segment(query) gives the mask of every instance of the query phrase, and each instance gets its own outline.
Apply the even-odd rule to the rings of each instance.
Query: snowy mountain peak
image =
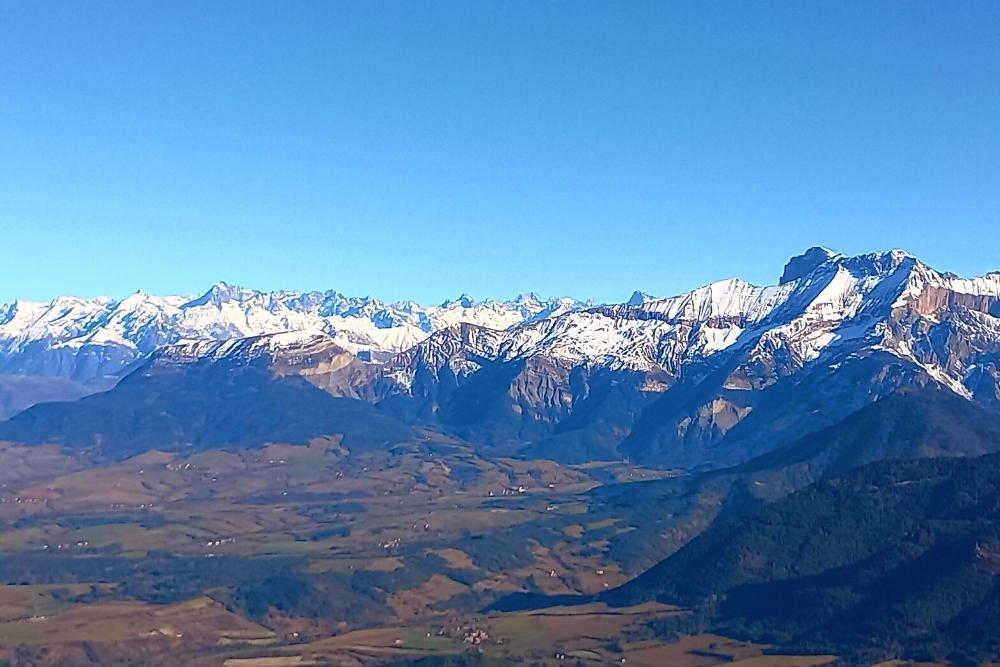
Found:
[[[240,286],[228,283],[223,281],[219,281],[206,291],[202,296],[187,303],[182,307],[191,308],[212,304],[218,307],[227,302],[239,302],[250,298],[259,293],[244,288]]]
[[[185,340],[160,348],[153,356],[153,365],[172,365],[225,360],[238,363],[251,363],[260,359],[271,364],[278,359],[295,359],[324,352],[345,353],[343,349],[337,346],[333,338],[321,331],[306,330],[282,332],[249,337],[224,340]]]

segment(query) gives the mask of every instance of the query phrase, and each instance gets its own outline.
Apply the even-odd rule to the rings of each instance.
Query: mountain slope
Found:
[[[327,337],[320,335],[280,334],[236,341],[181,345],[163,349],[148,363],[122,380],[114,389],[69,403],[39,404],[0,425],[0,439],[29,443],[55,443],[74,448],[89,448],[101,455],[117,458],[148,450],[191,451],[210,448],[259,446],[271,442],[306,443],[313,437],[342,435],[346,447],[378,447],[410,437],[409,428],[365,402],[350,398],[335,398],[294,369],[314,370],[345,353]]]
[[[922,389],[903,388],[852,414],[832,426],[804,436],[785,446],[736,466],[641,483],[605,485],[592,493],[591,508],[656,507],[635,531],[610,538],[610,550],[620,558],[638,556],[630,561],[636,568],[649,566],[657,559],[674,552],[718,518],[739,516],[821,480],[844,475],[868,463],[884,460],[972,456],[1000,452],[1000,416],[942,388],[929,387]]]
[[[1000,455],[973,458],[952,458],[881,462],[836,479],[820,482],[748,515],[719,521],[680,551],[604,598],[617,604],[656,599],[701,607],[709,627],[795,650],[842,653],[865,652],[871,661],[896,656],[940,659],[961,649],[981,659],[1000,657],[1000,639],[993,630],[1000,624]]]
[[[36,404],[49,401],[68,401],[75,400],[99,391],[105,390],[113,386],[113,381],[94,380],[88,383],[79,382],[59,377],[24,375],[0,375],[0,422]]]
[[[919,389],[907,387],[887,396],[851,415],[833,426],[808,435],[790,445],[773,451],[728,471],[735,474],[777,472],[787,477],[818,479],[839,476],[868,463],[889,459],[912,459],[930,457],[972,457],[1000,451],[1000,417],[942,388]]]

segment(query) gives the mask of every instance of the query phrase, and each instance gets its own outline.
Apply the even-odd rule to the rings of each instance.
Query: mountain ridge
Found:
[[[307,329],[319,330],[335,336],[343,347],[353,352],[376,356],[405,350],[437,330],[465,321],[500,328],[591,304],[567,297],[541,298],[533,294],[523,294],[509,301],[475,300],[468,296],[425,307],[412,301],[384,302],[371,297],[349,297],[335,290],[304,292],[283,290],[263,292],[219,281],[199,297],[155,296],[139,291],[123,299],[60,296],[48,302],[17,301],[0,305],[0,370],[87,379],[99,373],[114,374],[161,346],[189,339],[227,339]],[[102,349],[104,357],[96,368],[72,363],[73,357]],[[38,360],[39,349],[67,352],[54,361]]]
[[[331,350],[327,357],[285,367],[283,374],[297,374],[336,397],[362,399],[403,420],[439,428],[503,454],[530,453],[562,460],[630,458],[641,463],[665,467],[708,468],[736,465],[828,425],[903,386],[939,386],[989,409],[1000,409],[1000,272],[969,280],[935,270],[899,249],[850,257],[816,247],[789,262],[778,284],[760,287],[733,277],[672,297],[652,299],[642,295],[626,303],[583,307],[580,302],[548,301],[528,293],[505,305],[463,297],[427,311],[403,302],[394,316],[370,298],[348,303],[338,293],[260,293],[220,283],[201,298],[178,306],[205,334],[192,339],[139,323],[162,323],[161,312],[144,310],[141,297],[132,311],[146,315],[110,319],[171,340],[154,347],[161,364],[169,355],[222,356],[260,352],[279,339],[308,359],[310,346]],[[317,327],[303,313],[334,317],[360,317],[372,331],[399,332],[401,326],[421,331],[420,340],[397,351],[368,355],[326,320]],[[247,307],[257,327],[276,330],[244,337],[238,328],[248,322]],[[400,316],[399,326],[379,318]],[[76,365],[90,361],[82,351]],[[0,340],[10,321],[0,324]]]
[[[189,453],[209,449],[240,449],[278,443],[307,444],[315,438],[340,437],[347,448],[384,447],[410,438],[411,428],[357,397],[334,396],[308,373],[332,364],[343,370],[352,362],[342,363],[345,352],[327,337],[297,334],[272,334],[233,341],[215,341],[193,348],[184,345],[162,348],[115,387],[71,402],[39,404],[0,424],[0,439],[33,444],[57,444],[75,450],[86,450],[98,458],[122,459],[149,450]],[[288,343],[309,343],[308,351]]]
[[[567,429],[573,424],[592,450],[595,422],[581,423],[578,407],[586,405],[592,414],[602,414],[595,382],[618,389],[628,383],[630,424],[605,435],[602,447],[609,452],[621,445],[625,455],[644,463],[686,467],[700,464],[731,465],[826,425],[905,385],[939,384],[968,399],[996,408],[1000,349],[1000,273],[970,280],[936,271],[901,250],[848,257],[830,252],[807,273],[781,285],[758,287],[736,278],[720,281],[675,297],[585,309],[515,326],[498,333],[468,325],[461,340],[444,330],[384,364],[379,392],[422,404],[414,411],[433,414],[447,423],[453,403],[478,406],[480,423],[457,425],[464,436],[477,439],[532,439],[532,451],[544,451],[546,438],[562,447],[573,446]],[[467,343],[472,339],[492,341],[483,349]],[[804,410],[799,395],[808,396],[812,409]],[[723,441],[739,442],[727,451],[717,445]]]

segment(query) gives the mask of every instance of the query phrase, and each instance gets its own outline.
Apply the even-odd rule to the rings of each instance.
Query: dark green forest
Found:
[[[606,597],[610,603],[624,604],[653,599],[694,607],[694,615],[677,623],[710,629],[778,646],[790,653],[836,653],[858,663],[891,657],[976,661],[1000,657],[1000,483],[1000,455],[973,458],[912,460],[875,463],[840,478],[822,481],[744,516],[725,518],[669,558]]]

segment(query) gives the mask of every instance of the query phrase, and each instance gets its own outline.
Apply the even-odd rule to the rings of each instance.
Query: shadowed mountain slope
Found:
[[[699,611],[686,621],[797,651],[861,654],[860,662],[895,656],[939,659],[965,651],[980,659],[1000,657],[1000,563],[1000,454],[971,458],[945,458],[879,462],[831,480],[824,480],[747,515],[720,520],[678,552],[630,582],[603,597],[616,605],[651,599],[693,606]]]
[[[786,476],[814,480],[842,475],[865,464],[882,460],[933,457],[977,456],[1000,451],[1000,416],[982,408],[945,389],[931,386],[923,388],[905,387],[850,415],[833,426],[805,436],[789,446],[775,450],[730,470],[734,473],[749,473],[780,472]]]
[[[69,403],[39,404],[0,425],[0,439],[30,443],[55,443],[74,448],[93,448],[102,455],[122,458],[145,450],[189,451],[208,448],[260,446],[268,442],[304,443],[317,436],[343,434],[346,447],[374,447],[405,439],[411,435],[408,427],[363,401],[332,396],[289,368],[322,366],[314,356],[343,351],[331,346],[305,351],[297,344],[292,353],[267,347],[282,335],[241,340],[236,343],[216,344],[210,349],[166,348],[147,364],[122,380],[114,389]]]

